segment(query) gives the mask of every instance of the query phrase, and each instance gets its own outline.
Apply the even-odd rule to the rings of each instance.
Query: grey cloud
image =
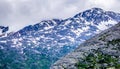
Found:
[[[4,1],[0,1],[0,21],[3,22],[8,19],[10,14],[11,14],[12,10],[11,6],[8,2]],[[0,22],[0,24],[1,24],[1,23]]]
[[[0,25],[9,25],[11,30],[14,31],[18,30],[22,28],[27,25],[32,24],[34,24],[40,22],[40,21],[45,19],[60,18],[66,18],[71,17],[78,13],[90,8],[94,7],[98,7],[102,8],[106,10],[111,10],[116,12],[120,12],[120,0],[0,0]],[[100,1],[102,3],[95,4],[94,2],[96,1]],[[112,3],[109,4],[108,2],[111,2],[109,1],[114,2],[114,4]],[[111,5],[113,6],[110,6]]]

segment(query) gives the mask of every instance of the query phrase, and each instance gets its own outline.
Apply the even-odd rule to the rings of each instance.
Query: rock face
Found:
[[[0,26],[0,37],[4,36],[9,29],[9,27]]]
[[[80,58],[84,57],[83,56],[84,51],[85,52],[89,53],[90,51],[94,49],[97,50],[99,49],[101,51],[105,54],[111,55],[114,56],[118,56],[119,58],[120,54],[120,23],[119,23],[114,26],[104,31],[90,39],[83,43],[75,50],[64,57],[63,57],[52,65],[51,68],[52,69],[77,69],[75,65],[77,63],[78,63],[79,60],[82,60]]]
[[[0,26],[1,32],[2,33],[4,33],[8,31],[9,29],[9,27]]]

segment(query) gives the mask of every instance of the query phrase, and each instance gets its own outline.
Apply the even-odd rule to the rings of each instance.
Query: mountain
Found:
[[[113,26],[113,27],[106,30],[97,35],[81,44],[79,47],[72,52],[67,55],[56,62],[51,68],[52,69],[120,69],[120,23],[116,24],[118,25]],[[111,67],[113,68],[108,68]],[[76,65],[77,64],[79,65]]]
[[[50,65],[54,63],[56,61],[61,57],[72,51],[76,48],[78,47],[78,45],[82,43],[86,40],[90,38],[104,30],[113,26],[119,22],[120,22],[120,14],[110,11],[105,11],[99,8],[92,8],[80,13],[79,13],[72,17],[65,19],[58,19],[44,20],[39,23],[32,25],[27,26],[20,30],[9,35],[5,37],[1,37],[0,40],[0,63],[1,63],[0,67],[3,68],[3,67],[7,69],[8,68],[16,69],[18,68],[22,69],[23,68],[30,69],[34,68],[39,69],[49,69]]]
[[[9,27],[0,26],[0,37],[4,36],[5,34],[9,29]]]

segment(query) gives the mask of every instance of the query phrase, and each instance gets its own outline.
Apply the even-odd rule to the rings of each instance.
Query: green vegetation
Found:
[[[107,42],[107,46],[113,45],[114,46],[113,49],[116,50],[120,51],[120,39],[115,39],[111,41],[109,41]]]
[[[112,67],[116,69],[120,69],[120,65],[119,61],[118,63],[119,59],[118,57],[105,54],[104,54],[101,52],[94,50],[94,51],[86,55],[85,54],[83,59],[82,57],[82,61],[81,59],[76,65],[77,68],[80,69],[107,69]]]
[[[120,39],[115,39],[111,41],[108,41],[108,45],[111,44],[113,45],[118,44],[120,45]]]
[[[67,47],[68,47],[70,46],[65,46],[61,49],[60,53],[54,54],[51,52],[49,53],[47,49],[42,49],[38,47],[39,48],[32,49],[28,47],[21,51],[21,50],[15,48],[11,48],[11,47],[5,45],[5,47],[3,44],[4,48],[5,49],[0,49],[0,69],[49,69],[51,65],[52,64],[57,60],[59,60],[57,59],[63,55],[61,54],[65,54],[68,53]]]
[[[26,54],[25,55],[21,55],[21,54],[16,51],[18,50],[14,51],[16,50],[11,50],[5,51],[0,49],[0,69],[49,69],[51,62],[50,58],[49,60],[50,56],[47,56],[43,54],[34,54],[31,52],[26,52]]]

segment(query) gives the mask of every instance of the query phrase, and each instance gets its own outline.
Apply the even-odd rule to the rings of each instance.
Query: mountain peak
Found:
[[[100,8],[93,8],[89,9],[79,13],[73,17],[79,17],[84,15],[85,14],[89,15],[90,14],[98,13],[99,14],[104,12],[104,10]]]
[[[95,7],[91,9],[94,9],[92,10],[103,11],[103,9]]]

